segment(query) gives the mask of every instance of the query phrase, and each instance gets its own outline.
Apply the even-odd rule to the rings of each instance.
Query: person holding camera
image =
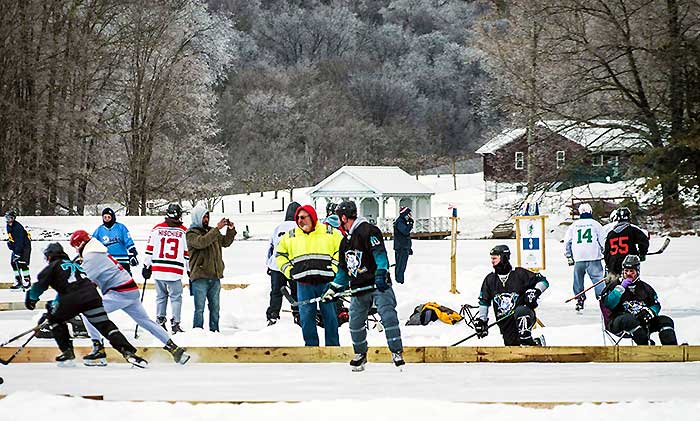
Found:
[[[208,302],[209,314],[209,330],[213,332],[219,332],[219,308],[221,284],[220,280],[223,276],[225,265],[222,256],[222,247],[229,247],[235,239],[236,232],[234,223],[226,218],[221,219],[214,228],[209,226],[209,211],[200,205],[192,210],[190,227],[186,234],[186,239],[188,248],[191,286],[191,293],[194,297],[195,311],[194,310],[193,328],[203,328],[205,303]],[[219,232],[226,226],[226,234]]]
[[[394,223],[394,239],[393,246],[395,253],[395,280],[402,285],[404,282],[404,274],[406,269],[409,256],[413,254],[412,247],[412,242],[410,234],[414,225],[414,221],[411,209],[403,206],[400,210],[399,216]]]

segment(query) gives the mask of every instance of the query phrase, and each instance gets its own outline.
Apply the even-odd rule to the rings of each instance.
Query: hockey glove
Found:
[[[627,287],[633,283],[633,279],[631,278],[626,278],[621,282],[621,286],[626,289]]]
[[[541,294],[540,290],[536,288],[532,288],[525,291],[525,303],[529,308],[534,309],[538,306],[537,301],[537,300]]]
[[[642,262],[644,262],[646,259],[646,255],[643,255],[643,254],[639,256],[639,260]]]
[[[128,252],[129,258],[129,265],[133,267],[138,266],[137,252],[136,248],[132,247]]]
[[[34,310],[38,301],[39,300],[34,300],[30,298],[30,291],[27,291],[25,298],[25,307],[29,310]]]
[[[474,327],[478,338],[483,338],[487,336],[488,334],[488,321],[483,319],[478,318],[474,320]]]
[[[381,292],[385,291],[389,288],[389,284],[387,282],[387,271],[384,269],[378,269],[375,274],[375,285],[377,289]]]
[[[648,324],[650,321],[656,317],[652,310],[647,307],[643,307],[636,315],[636,317],[639,322],[644,325]]]
[[[330,282],[326,290],[322,295],[321,298],[321,302],[329,302],[333,300],[335,295],[340,292],[344,289],[342,285],[332,282]]]
[[[142,275],[145,280],[151,279],[150,278],[152,274],[152,268],[151,266],[147,267],[145,265],[142,269]]]
[[[573,258],[573,257],[568,256],[567,258],[567,262],[569,266],[573,266],[575,263],[574,259]]]

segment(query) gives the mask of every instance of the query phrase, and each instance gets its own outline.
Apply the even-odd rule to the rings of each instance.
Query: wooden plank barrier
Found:
[[[246,288],[251,284],[239,283],[222,283],[220,287],[224,290],[242,289]],[[9,282],[0,282],[0,289],[9,289],[13,283]],[[150,290],[155,289],[155,285],[152,281],[146,284],[146,288]],[[136,281],[139,286],[140,290],[143,286],[143,281]],[[183,283],[184,289],[189,287],[188,283]],[[21,296],[24,297],[24,293],[21,293]]]
[[[598,346],[524,347],[405,347],[404,357],[408,363],[467,363],[482,362],[505,363],[532,362],[563,363],[596,362],[610,363],[627,362],[677,362],[700,361],[700,345],[681,345],[679,346]],[[188,351],[193,357],[192,362],[199,363],[310,363],[347,362],[353,357],[352,347],[188,347]],[[24,349],[13,362],[26,363],[53,362],[55,357],[59,352],[56,347],[30,347]],[[171,356],[160,347],[141,347],[138,353],[151,362],[172,362]],[[392,357],[387,347],[370,347],[367,358],[371,362],[390,362]],[[107,348],[109,361],[123,362],[123,358],[111,348]],[[7,358],[17,349],[13,347],[0,348],[0,357]],[[79,359],[91,351],[91,347],[76,347],[75,352]]]
[[[0,311],[8,311],[23,310],[27,310],[23,301],[21,302],[4,302],[0,303]],[[40,301],[36,306],[36,310],[44,310],[46,305],[47,301]]]

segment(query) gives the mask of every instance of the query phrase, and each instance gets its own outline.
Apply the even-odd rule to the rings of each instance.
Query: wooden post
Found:
[[[450,218],[452,222],[451,227],[451,253],[450,257],[451,269],[451,287],[450,292],[454,294],[458,294],[459,292],[456,286],[457,279],[456,278],[456,260],[457,238],[457,224],[458,220],[457,213],[457,209],[453,207],[453,212]]]

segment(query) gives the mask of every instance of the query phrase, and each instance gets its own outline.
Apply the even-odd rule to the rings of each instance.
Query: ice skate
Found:
[[[93,348],[91,353],[83,357],[83,364],[86,366],[107,366],[106,353],[102,342],[98,340],[93,340]]]
[[[367,361],[366,354],[367,353],[356,353],[354,357],[350,362],[350,366],[352,367],[352,371],[355,372],[359,372],[364,371],[365,365]]]

